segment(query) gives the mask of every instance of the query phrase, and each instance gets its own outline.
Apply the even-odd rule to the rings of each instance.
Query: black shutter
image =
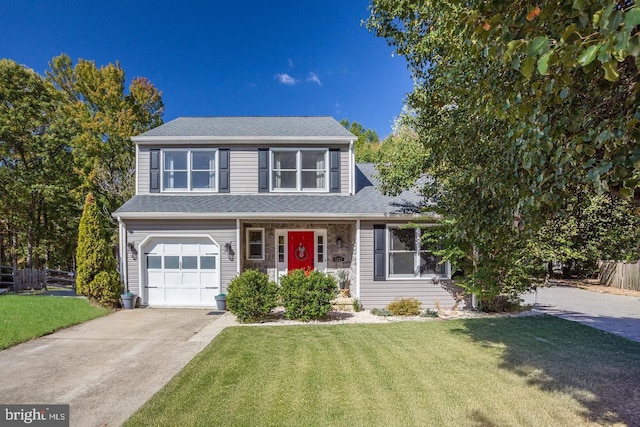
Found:
[[[268,148],[258,148],[258,163],[259,185],[258,192],[269,192],[269,152]]]
[[[219,182],[218,191],[221,193],[230,193],[230,153],[229,149],[218,149],[219,159]]]
[[[160,149],[150,149],[150,172],[149,191],[152,193],[156,193],[160,192]]]
[[[330,148],[329,151],[329,170],[330,176],[329,180],[330,186],[330,192],[334,193],[338,193],[341,191],[340,176],[340,149],[336,148]]]
[[[374,239],[374,252],[373,257],[374,281],[382,281],[386,280],[386,226],[383,224],[373,225]]]

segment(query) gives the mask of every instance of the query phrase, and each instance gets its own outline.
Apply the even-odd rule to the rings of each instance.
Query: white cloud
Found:
[[[307,82],[312,82],[316,83],[320,86],[322,86],[322,83],[318,76],[313,72],[310,72],[307,78],[306,79]]]
[[[297,82],[297,80],[291,76],[286,73],[282,73],[280,74],[276,74],[275,78],[276,77],[280,83],[287,85],[295,85]]]

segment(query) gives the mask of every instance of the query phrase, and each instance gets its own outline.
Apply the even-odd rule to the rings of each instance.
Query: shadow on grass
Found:
[[[585,408],[584,416],[592,422],[608,424],[621,423],[630,426],[640,426],[640,343],[635,342],[579,324],[547,315],[519,318],[470,319],[463,322],[464,328],[454,329],[456,333],[469,335],[471,339],[485,346],[504,348],[499,366],[527,379],[527,383],[545,391],[569,394]],[[469,414],[481,425],[493,425],[485,414]]]
[[[536,304],[535,308],[539,311],[569,320],[581,323],[598,329],[616,334],[632,340],[640,342],[640,318],[622,317],[595,316],[579,312],[564,310],[558,308],[550,305],[546,305]]]

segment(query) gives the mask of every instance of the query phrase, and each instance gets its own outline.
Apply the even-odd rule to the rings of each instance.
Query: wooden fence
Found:
[[[18,292],[25,290],[37,290],[46,289],[48,284],[54,284],[71,286],[75,286],[75,276],[73,272],[49,269],[14,269],[9,266],[0,266],[0,288],[9,289]]]
[[[616,288],[640,291],[640,261],[634,263],[630,263],[611,261],[604,261],[600,263],[600,284]]]

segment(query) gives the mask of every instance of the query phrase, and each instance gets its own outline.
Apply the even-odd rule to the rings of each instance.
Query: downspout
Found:
[[[240,234],[240,220],[236,218],[236,243],[237,249],[236,264],[236,266],[238,276],[241,272],[241,255]]]
[[[361,222],[359,218],[356,222],[356,286],[357,288],[356,293],[356,297],[360,300],[360,295],[361,279],[360,277],[361,267],[360,250]]]
[[[127,266],[128,262],[126,250],[126,226],[118,215],[117,219],[119,226],[119,241],[120,263],[119,270],[121,277],[123,283],[125,288],[125,292],[129,292],[128,283],[128,270]]]
[[[350,176],[349,183],[349,194],[354,196],[355,192],[355,170],[354,147],[354,142],[355,141],[351,140],[349,146],[349,168],[350,168],[349,172]]]

